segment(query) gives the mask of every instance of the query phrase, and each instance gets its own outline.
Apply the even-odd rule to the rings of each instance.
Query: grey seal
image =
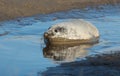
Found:
[[[59,23],[58,23],[50,27],[44,34],[45,43],[47,43],[56,45],[60,44],[58,45],[65,44],[78,44],[91,43],[95,43],[99,41],[99,32],[97,28],[92,24],[89,22],[82,19],[73,19],[71,20],[66,21]]]

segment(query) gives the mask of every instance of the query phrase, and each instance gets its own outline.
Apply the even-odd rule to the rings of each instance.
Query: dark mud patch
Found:
[[[69,63],[64,63],[59,66],[55,67],[52,67],[48,68],[48,70],[42,73],[42,76],[107,76],[105,75],[112,76],[119,76],[120,74],[120,60],[119,62],[120,56],[120,52],[115,52],[117,53],[106,54],[96,55],[92,57],[89,56],[84,59],[83,60]],[[40,73],[39,75],[41,75]]]

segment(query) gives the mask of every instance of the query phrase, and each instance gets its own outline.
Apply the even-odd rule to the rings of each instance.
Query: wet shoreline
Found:
[[[103,8],[99,8],[96,6],[103,5],[107,5],[111,4],[112,5],[116,5],[120,3],[120,0],[103,0],[105,1],[97,0],[90,0],[92,1],[84,0],[51,0],[53,1],[45,0],[44,1],[42,0],[37,1],[39,0],[8,0],[10,1],[6,0],[0,0],[0,21],[5,20],[13,19],[16,18],[30,16],[38,14],[43,14],[56,12],[61,11],[73,9],[83,9],[87,7],[94,7],[98,9],[102,9]]]
[[[45,71],[41,73],[38,72],[38,76],[107,76],[105,75],[112,76],[119,76],[120,74],[120,67],[119,69],[120,63],[119,59],[120,57],[120,52],[118,49],[117,51],[119,52],[108,54],[100,54],[90,57],[91,56],[85,57],[87,58],[80,61],[77,61],[68,63],[64,63],[58,66],[54,67],[49,67],[48,70]],[[111,50],[114,51],[116,50]]]
[[[21,18],[13,20],[6,21],[0,22],[0,32],[2,36],[0,38],[0,51],[0,61],[1,59],[0,72],[1,70],[0,76],[43,76],[94,76],[107,76],[105,75],[112,76],[119,76],[120,74],[119,63],[120,56],[118,56],[120,53],[108,55],[100,56],[96,57],[92,57],[85,61],[81,62],[78,60],[82,59],[78,57],[85,57],[89,55],[95,55],[93,54],[104,52],[105,48],[108,51],[120,51],[118,47],[120,46],[120,33],[119,35],[120,29],[120,25],[119,27],[120,21],[120,13],[119,6],[111,7],[113,6],[102,6],[103,9],[99,10],[95,9],[89,9],[83,10],[75,9],[70,11],[60,12],[44,15],[43,14],[31,17]],[[52,47],[46,50],[43,49],[44,45],[44,42],[42,38],[44,33],[50,26],[59,22],[65,21],[67,19],[77,19],[79,18],[85,19],[87,20],[94,24],[99,30],[101,35],[100,39],[100,43],[99,43],[88,49],[82,49],[83,46],[68,47],[66,49],[64,46],[62,50],[61,47]],[[65,60],[65,64],[60,64],[64,62]],[[111,48],[115,48],[116,49],[111,49]],[[108,10],[111,9],[113,10]]]

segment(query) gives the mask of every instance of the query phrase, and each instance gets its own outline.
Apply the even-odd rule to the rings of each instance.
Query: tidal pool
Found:
[[[111,50],[111,48],[115,48],[117,49],[120,45],[120,11],[119,6],[101,6],[101,9],[97,10],[98,9],[93,9],[87,8],[83,10],[75,9],[70,11],[60,12],[55,13],[46,15],[39,15],[31,17],[23,18],[19,18],[15,20],[0,22],[0,62],[1,60],[0,69],[0,76],[37,76],[39,73],[39,75],[46,70],[47,70],[48,67],[54,67],[61,64],[62,63],[67,63],[71,62],[78,61],[82,58],[86,56],[95,54],[101,52],[105,49],[107,49]],[[92,45],[83,45],[67,47],[53,47],[47,48],[44,43],[43,37],[43,33],[53,24],[63,21],[65,21],[67,19],[77,19],[80,18],[85,19],[87,20],[94,24],[98,29],[100,32],[100,41],[98,44]]]

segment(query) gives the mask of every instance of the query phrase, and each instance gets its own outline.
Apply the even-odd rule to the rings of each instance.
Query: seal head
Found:
[[[48,43],[57,45],[55,44],[74,44],[89,43],[94,43],[98,42],[99,38],[99,33],[96,27],[94,26],[90,23],[84,20],[80,19],[74,19],[72,20],[68,20],[68,21],[56,24],[49,28],[44,34],[45,44],[46,42]]]

